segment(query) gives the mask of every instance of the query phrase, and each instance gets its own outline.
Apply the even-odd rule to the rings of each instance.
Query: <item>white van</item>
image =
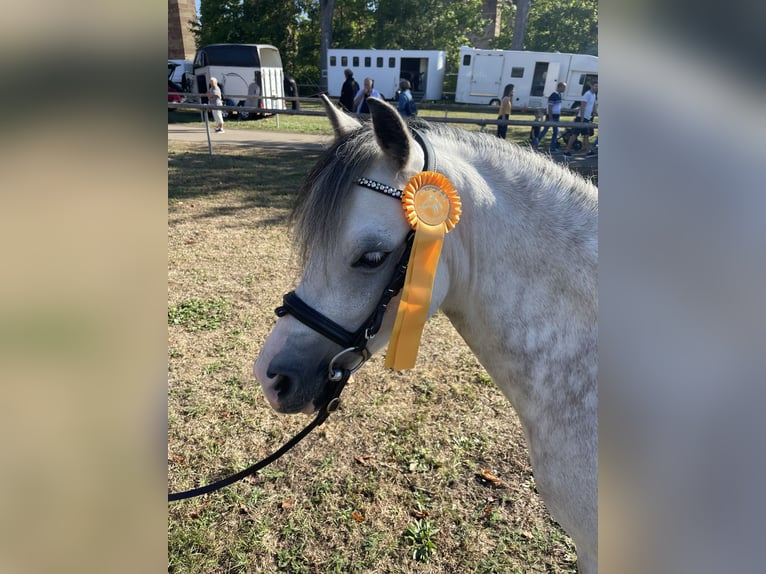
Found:
[[[284,76],[280,53],[276,47],[264,44],[212,44],[197,50],[193,64],[192,93],[207,94],[211,77],[216,77],[226,105],[256,107],[263,109],[278,110],[285,110],[284,89]],[[242,112],[238,115],[243,119],[249,118],[250,112]],[[205,104],[208,99],[203,95],[200,99]]]
[[[461,103],[498,105],[507,84],[514,84],[513,107],[540,109],[547,107],[547,98],[554,91],[560,80],[568,85],[562,97],[562,107],[567,109],[582,96],[584,86],[598,81],[598,56],[555,52],[551,53],[540,52],[480,49],[464,46],[460,50],[460,63],[458,74],[455,101]]]
[[[354,77],[361,87],[364,78],[369,77],[374,80],[376,89],[387,99],[394,99],[398,93],[400,80],[405,79],[410,81],[412,93],[416,100],[440,100],[442,96],[442,87],[444,79],[446,58],[444,51],[434,50],[352,49],[328,49],[327,64],[328,93],[330,97],[339,97],[342,86],[345,80],[344,70],[349,67],[354,73]]]

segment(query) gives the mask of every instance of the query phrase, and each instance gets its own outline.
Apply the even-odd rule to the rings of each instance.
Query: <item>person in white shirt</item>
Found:
[[[222,92],[218,84],[217,78],[211,76],[209,84],[209,90],[207,94],[210,103],[215,106],[223,106],[222,96]],[[223,115],[221,110],[212,110],[213,118],[216,124],[215,132],[224,133],[223,125],[224,125]]]
[[[598,83],[594,82],[588,91],[586,91],[580,104],[578,115],[575,121],[583,123],[588,123],[592,122],[593,117],[597,115],[597,103]],[[583,136],[583,147],[587,157],[596,155],[596,151],[590,151],[589,138],[594,132],[593,128],[580,128],[574,130],[567,143],[566,151],[564,153],[565,156],[571,156],[571,148],[578,134]]]

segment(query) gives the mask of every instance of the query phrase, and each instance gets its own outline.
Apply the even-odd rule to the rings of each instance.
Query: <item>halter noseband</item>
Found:
[[[404,283],[415,231],[411,230],[405,240],[405,249],[396,266],[389,284],[385,287],[372,313],[354,333],[350,332],[306,303],[293,290],[283,296],[283,305],[275,309],[276,316],[281,317],[289,314],[316,332],[341,346],[342,351],[333,357],[328,366],[328,378],[332,381],[338,381],[342,375],[342,369],[338,367],[339,361],[345,354],[356,353],[360,355],[360,361],[350,370],[352,374],[371,357],[367,347],[368,342],[375,337],[381,326],[384,314],[390,301],[401,289]]]

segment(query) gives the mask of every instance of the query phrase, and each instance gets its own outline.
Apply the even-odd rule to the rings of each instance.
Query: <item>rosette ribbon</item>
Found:
[[[435,172],[425,171],[417,174],[409,180],[403,192],[402,202],[405,215],[415,234],[401,297],[384,365],[395,370],[402,370],[414,367],[423,329],[428,315],[436,272],[445,236],[459,221],[462,207],[459,195],[450,181],[444,176]]]

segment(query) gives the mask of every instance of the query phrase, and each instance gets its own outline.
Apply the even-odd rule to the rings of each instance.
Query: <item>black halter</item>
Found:
[[[390,301],[403,288],[415,232],[411,229],[405,239],[405,248],[396,266],[390,281],[383,291],[374,310],[363,324],[352,333],[310,306],[291,291],[283,295],[283,304],[275,309],[276,316],[281,317],[290,314],[308,327],[341,346],[342,350],[331,359],[328,368],[328,384],[332,385],[329,399],[318,408],[316,417],[301,431],[281,448],[262,460],[235,474],[208,485],[178,493],[169,493],[168,502],[182,500],[213,492],[240,480],[260,470],[283,455],[329,417],[339,406],[341,393],[352,373],[359,369],[370,357],[367,345],[380,329],[385,312]],[[359,178],[353,183],[401,200],[403,191],[367,178]],[[413,135],[422,148],[425,160],[424,170],[435,170],[435,158],[429,142],[417,131],[413,129]],[[358,354],[358,362],[349,367],[342,366],[341,359],[349,354]]]
[[[342,347],[342,351],[333,357],[328,367],[328,377],[330,381],[339,381],[344,370],[338,367],[341,358],[348,354],[354,353],[359,355],[359,361],[350,369],[352,373],[362,366],[370,356],[367,347],[368,342],[375,336],[381,327],[383,316],[391,299],[400,291],[404,283],[415,231],[411,229],[405,240],[405,249],[394,271],[393,277],[383,292],[373,312],[363,324],[354,332],[350,332],[300,299],[294,291],[289,292],[283,296],[283,305],[275,309],[278,318],[290,314],[308,327]],[[403,192],[395,188],[368,178],[363,177],[355,180],[356,184],[391,197],[401,200]],[[424,156],[424,170],[436,170],[435,155],[429,141],[418,131],[412,129],[413,136],[422,148]]]
[[[353,374],[370,356],[367,345],[375,336],[380,329],[386,309],[392,298],[398,294],[404,284],[415,231],[411,230],[406,237],[404,250],[394,270],[392,278],[383,291],[373,311],[356,331],[350,332],[300,299],[293,290],[283,296],[283,305],[275,309],[276,316],[283,317],[288,313],[316,332],[341,346],[342,351],[333,357],[328,367],[328,379],[336,382],[342,375],[343,369],[339,367],[340,359],[346,355],[354,353],[359,355],[359,361],[350,369]],[[357,184],[364,185],[361,180],[357,180]]]

